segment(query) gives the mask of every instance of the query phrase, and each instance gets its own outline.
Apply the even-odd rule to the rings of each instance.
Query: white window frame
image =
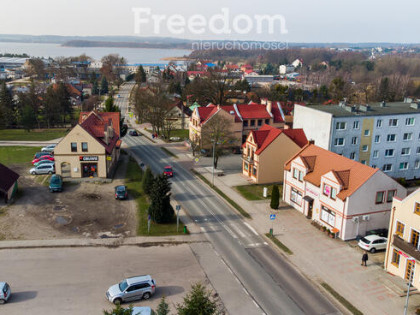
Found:
[[[352,137],[351,144],[353,145],[357,145],[358,143],[358,138],[356,137]]]
[[[387,142],[396,142],[396,134],[388,134],[387,137]],[[390,136],[393,136],[395,138],[393,140],[389,140]]]
[[[355,152],[351,152],[350,155],[350,157],[349,158],[353,160],[355,159],[356,153]]]
[[[354,121],[353,124],[353,129],[359,129],[359,121]]]
[[[376,143],[380,143],[380,137],[381,139],[380,135],[375,135],[374,142]]]
[[[345,130],[346,128],[346,124],[347,126],[346,122],[336,122],[336,130]]]
[[[404,147],[406,148],[402,148],[401,151],[401,155],[405,156],[410,155],[411,151],[410,147]],[[407,151],[406,153],[403,151]]]
[[[408,117],[410,118],[406,118],[405,123],[406,126],[414,126],[415,124],[415,118],[413,117]]]
[[[395,149],[386,149],[385,152],[384,156],[387,157],[394,157],[395,153]],[[393,153],[391,154],[387,154],[388,151],[390,151]]]
[[[412,133],[404,133],[403,136],[403,141],[411,141],[412,139]],[[407,135],[407,139],[406,137]]]
[[[362,148],[363,153],[364,152],[368,152],[369,150],[369,145],[363,145]]]
[[[399,170],[407,170],[409,166],[409,163],[407,162],[400,162],[399,166]],[[403,164],[406,166],[403,168],[401,168],[402,163]]]
[[[398,127],[398,119],[389,119],[389,127]],[[395,125],[394,123],[395,121]]]
[[[379,154],[379,151],[378,150],[374,150],[372,154],[373,159],[374,158],[378,158]]]
[[[378,119],[376,123],[376,127],[379,128],[383,127],[382,126],[382,119]]]
[[[384,164],[382,168],[382,171],[385,172],[391,172],[393,167],[392,168],[392,164]],[[385,166],[390,166],[390,168],[389,169],[385,169]]]
[[[370,136],[370,130],[369,129],[365,129],[364,132],[364,136],[367,136],[365,137]]]
[[[345,139],[341,137],[339,138],[335,138],[334,143],[335,146],[344,146],[345,142]],[[337,143],[340,142],[337,140],[342,139],[342,144]]]

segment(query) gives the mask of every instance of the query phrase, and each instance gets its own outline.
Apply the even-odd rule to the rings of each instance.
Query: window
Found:
[[[299,171],[299,176],[298,180],[301,182],[303,182],[303,172],[301,171]]]
[[[387,203],[389,203],[393,201],[393,197],[395,196],[396,192],[396,190],[389,190],[387,193]]]
[[[257,168],[254,166],[253,168],[252,175],[256,177],[257,175]]]
[[[401,237],[403,237],[405,225],[402,223],[398,221],[396,223],[396,231],[395,233]]]
[[[265,119],[265,124],[269,124],[269,119]]]
[[[297,179],[298,177],[298,171],[295,167],[293,170],[293,178]]]
[[[416,152],[418,154],[420,154],[420,147],[417,147]]]
[[[365,152],[367,152],[369,148],[368,145],[363,145],[362,147],[362,151]]]
[[[373,158],[378,158],[378,150],[374,150],[373,153]]]
[[[392,171],[392,164],[384,164],[382,168],[382,171],[387,172]]]
[[[384,202],[385,191],[380,191],[376,193],[375,205],[376,204],[380,204]]]
[[[88,143],[86,142],[82,142],[82,152],[88,152]]]
[[[331,199],[335,200],[336,198],[337,190],[335,188],[331,188],[331,197],[330,195]]]
[[[390,157],[394,156],[394,151],[396,150],[392,149],[386,149],[385,152],[385,157]]]
[[[354,121],[353,124],[353,129],[359,129],[359,121]]]
[[[335,138],[335,146],[343,146],[344,144],[344,138]]]
[[[243,126],[246,127],[248,127],[248,120],[244,120],[243,122]]]
[[[395,142],[396,140],[396,135],[394,134],[388,134],[387,137],[387,142]]]
[[[394,249],[393,248],[392,259],[391,263],[397,267],[399,266],[400,259],[400,255],[398,250]]]
[[[73,142],[71,144],[71,152],[77,152],[77,143]]]
[[[402,170],[407,170],[408,168],[408,164],[409,166],[408,162],[401,162],[399,166],[399,169]]]
[[[420,167],[420,161],[418,160],[415,161],[415,166],[414,167],[415,169],[419,169]]]
[[[420,203],[417,203],[416,201],[415,206],[414,213],[420,215]]]
[[[382,121],[380,118],[378,121],[377,119],[376,127],[379,128],[382,126]]]
[[[251,126],[255,126],[255,120],[251,120],[250,123]]]
[[[357,137],[352,137],[351,144],[356,145],[357,143]]]
[[[361,164],[362,164],[366,165],[366,163],[367,165],[366,160],[361,160]]]
[[[258,122],[258,126],[262,126],[262,119],[259,119]]]
[[[405,125],[408,126],[413,126],[415,121],[415,119],[413,118],[406,118]]]
[[[367,129],[365,130],[364,131],[364,136],[369,136],[370,135],[370,131],[371,130]]]
[[[355,152],[351,152],[350,155],[350,159],[354,160],[355,158]]]
[[[404,133],[403,138],[404,141],[407,141],[412,140],[412,133]]]
[[[390,127],[394,127],[398,126],[398,119],[389,119],[389,125]]]
[[[334,226],[335,224],[335,213],[329,209],[324,206],[322,206],[321,209],[321,220],[330,225],[330,226]]]
[[[338,130],[342,130],[346,129],[346,123],[344,122],[337,122],[336,125],[336,129]]]
[[[409,155],[410,153],[410,148],[406,147],[408,148],[402,148],[401,153],[401,155]]]
[[[376,164],[372,164],[371,166],[372,168],[376,168],[377,167]]]
[[[380,135],[376,135],[374,141],[376,143],[380,143]]]
[[[410,242],[416,249],[418,248],[419,240],[419,235],[420,235],[418,231],[414,230],[412,230]]]
[[[295,203],[299,205],[299,206],[301,205],[302,197],[302,193],[294,188],[292,188],[291,191],[290,200]]]
[[[329,197],[330,196],[331,188],[329,185],[324,184],[323,194]]]

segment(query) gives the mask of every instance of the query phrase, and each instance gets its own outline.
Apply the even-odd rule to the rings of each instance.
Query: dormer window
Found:
[[[323,194],[326,196],[334,200],[336,200],[337,190],[337,189],[329,185],[325,184],[324,183]]]

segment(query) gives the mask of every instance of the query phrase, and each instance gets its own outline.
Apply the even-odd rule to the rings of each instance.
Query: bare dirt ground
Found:
[[[48,177],[40,175],[35,176],[28,173],[29,168],[18,165],[11,167],[21,175],[18,183],[20,192],[15,202],[9,205],[0,204],[0,227],[0,238],[9,240],[20,239],[26,240],[35,239],[73,238],[94,238],[124,236],[135,236],[137,225],[135,202],[129,196],[128,200],[119,201],[114,199],[114,186],[124,183],[127,157],[122,155],[120,163],[112,183],[93,183],[89,182],[77,183],[64,183],[64,190],[60,193],[50,193],[48,189]]]

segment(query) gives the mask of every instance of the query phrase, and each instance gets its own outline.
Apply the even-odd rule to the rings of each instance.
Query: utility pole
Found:
[[[215,151],[216,141],[214,138],[213,143],[213,158],[212,173],[212,187],[214,187],[214,180],[215,164]]]

